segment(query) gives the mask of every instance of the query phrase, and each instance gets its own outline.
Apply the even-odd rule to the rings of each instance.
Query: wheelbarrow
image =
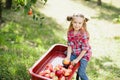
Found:
[[[59,64],[63,65],[62,64],[63,59],[66,57],[66,54],[63,53],[67,50],[67,46],[62,44],[57,44],[53,45],[42,57],[41,56],[39,60],[35,62],[35,63],[29,70],[29,72],[31,76],[31,80],[53,80],[43,76],[41,76],[39,74],[40,71],[44,70],[46,65],[49,63],[51,63],[53,66],[54,67]],[[74,74],[75,72],[76,74],[76,71],[80,65],[80,63],[77,63],[73,68],[71,74],[68,76],[67,76],[66,80],[72,80],[72,78]],[[80,80],[78,78],[78,74],[76,77],[77,80]]]

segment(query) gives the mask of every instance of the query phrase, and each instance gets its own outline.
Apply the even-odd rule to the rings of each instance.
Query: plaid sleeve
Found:
[[[82,50],[83,50],[87,51],[89,49],[88,38],[86,34],[84,34],[82,38]]]
[[[73,46],[72,37],[71,33],[69,32],[67,36],[68,39],[67,44],[69,46]]]
[[[71,45],[70,41],[68,41],[67,44],[69,47]]]
[[[71,38],[69,34],[68,33],[68,37],[66,38],[68,38],[67,45],[70,46],[71,46]]]

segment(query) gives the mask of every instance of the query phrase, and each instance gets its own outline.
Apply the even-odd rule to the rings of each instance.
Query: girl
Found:
[[[70,60],[72,64],[75,64],[79,62],[80,60],[80,67],[78,69],[77,75],[80,75],[78,76],[82,79],[80,80],[88,80],[88,78],[86,74],[86,70],[87,64],[90,59],[91,55],[91,48],[88,41],[89,39],[89,34],[86,28],[86,22],[89,20],[83,16],[85,15],[80,14],[78,15],[68,16],[67,19],[69,21],[71,21],[69,27],[68,32],[68,36],[67,34],[68,38],[68,44],[67,53],[67,57],[64,59]]]

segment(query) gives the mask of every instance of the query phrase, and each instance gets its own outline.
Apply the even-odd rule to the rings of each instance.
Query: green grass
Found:
[[[90,76],[90,80],[116,80],[120,79],[120,75],[119,77],[120,73],[120,68],[118,68],[118,66],[114,63],[113,62],[110,57],[102,57],[101,59],[93,58],[92,59],[89,64],[89,65],[87,69],[88,75]]]

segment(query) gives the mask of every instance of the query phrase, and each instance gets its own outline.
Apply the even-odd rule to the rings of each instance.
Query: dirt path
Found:
[[[120,25],[116,24],[112,24],[112,23],[106,21],[100,20],[91,19],[88,24],[88,29],[91,35],[91,40],[90,42],[92,46],[93,50],[93,57],[95,57],[99,58],[101,56],[110,56],[110,57],[113,61],[116,64],[120,67],[120,64],[118,64],[120,62],[119,58],[120,54],[118,54],[120,51],[119,52],[120,44],[119,44],[116,42],[115,41],[113,38],[116,37],[120,37]],[[45,15],[53,18],[57,22],[61,25],[62,25],[64,29],[67,29],[68,27],[69,22],[66,21],[66,16],[71,15],[74,13],[81,13],[85,14],[86,17],[90,18],[90,17],[95,15],[97,14],[95,10],[83,5],[79,3],[76,3],[70,0],[48,0],[48,1],[44,8],[39,10],[41,11],[40,12],[44,13]]]

